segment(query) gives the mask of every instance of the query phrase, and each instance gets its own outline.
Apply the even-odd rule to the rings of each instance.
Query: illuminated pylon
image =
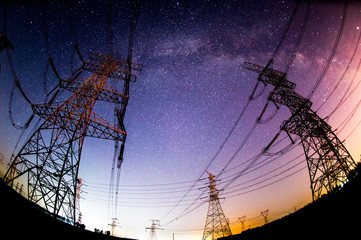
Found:
[[[244,68],[251,70],[258,73],[258,81],[262,82],[266,87],[269,83],[275,87],[268,97],[268,101],[272,101],[279,109],[278,103],[288,107],[292,115],[288,120],[284,121],[279,132],[264,150],[267,151],[282,131],[285,131],[294,144],[290,134],[294,134],[300,137],[304,149],[310,177],[313,200],[320,198],[323,193],[332,191],[347,181],[349,174],[357,165],[345,147],[332,130],[330,126],[311,109],[312,104],[310,100],[303,97],[294,91],[296,84],[286,79],[287,74],[270,68],[270,66],[273,62],[272,58],[265,67],[256,64],[245,62]],[[262,113],[264,113],[268,105],[267,103]]]
[[[149,238],[147,239],[152,240],[157,240],[157,237],[156,230],[164,230],[163,228],[159,228],[160,226],[160,221],[158,220],[149,220],[153,222],[152,223],[151,227],[147,227],[144,229],[149,230],[150,230]]]
[[[80,210],[80,204],[81,192],[82,192],[81,188],[83,184],[83,181],[80,177],[77,182],[76,192],[75,196],[76,194],[76,205],[75,203],[76,210],[77,214],[78,212],[78,217],[76,222],[80,224],[82,223],[82,214]]]
[[[119,223],[117,218],[112,218],[112,222],[111,224],[107,224],[111,227],[111,236],[116,236],[115,234],[116,226],[117,228]]]
[[[241,232],[245,231],[245,224],[246,216],[245,215],[243,216],[238,218],[239,222],[240,220],[241,226]]]
[[[268,224],[269,220],[268,222],[268,215],[270,211],[270,210],[267,209],[267,210],[261,212],[260,215],[263,216],[264,220],[264,224]]]
[[[209,204],[206,221],[203,234],[202,240],[206,240],[209,236],[213,240],[217,239],[219,237],[224,237],[232,235],[228,220],[226,218],[219,201],[218,190],[216,187],[216,180],[214,175],[208,172],[209,175],[208,180],[209,178],[209,183],[208,187],[210,191],[209,194]]]
[[[75,224],[76,220],[76,199],[78,180],[78,172],[82,149],[85,136],[95,137],[103,139],[124,141],[127,133],[109,123],[92,110],[97,100],[101,100],[114,103],[124,104],[129,96],[115,90],[107,84],[108,79],[113,78],[120,80],[135,81],[135,75],[125,72],[127,66],[126,61],[96,53],[89,53],[89,62],[83,62],[82,66],[76,71],[70,79],[60,79],[60,87],[75,93],[65,101],[55,102],[58,91],[55,92],[49,103],[32,105],[33,112],[45,120],[26,142],[14,158],[4,178],[5,182],[11,185],[13,181],[21,179],[27,183],[27,194],[29,200],[43,206],[51,215],[64,217]],[[80,74],[91,73],[89,78],[80,78]],[[137,70],[137,65],[133,63],[132,68]]]

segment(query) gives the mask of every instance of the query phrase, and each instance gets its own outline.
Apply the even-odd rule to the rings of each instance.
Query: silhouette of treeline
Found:
[[[321,240],[328,239],[337,239],[341,240],[350,239],[360,239],[361,227],[361,166],[359,163],[357,167],[349,176],[349,181],[342,187],[338,188],[326,195],[302,208],[297,211],[263,226],[247,230],[237,235],[221,238],[221,240],[232,240],[277,239],[285,239],[289,240],[298,239],[317,239]]]

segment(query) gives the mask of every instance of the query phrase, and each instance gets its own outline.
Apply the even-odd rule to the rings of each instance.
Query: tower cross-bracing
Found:
[[[211,240],[215,240],[219,237],[224,237],[232,235],[228,220],[227,220],[223,211],[220,203],[218,194],[219,190],[216,187],[216,180],[213,174],[208,172],[209,176],[208,178],[209,180],[208,189],[209,187],[209,204],[206,221],[203,234],[202,240],[206,240],[209,236]]]
[[[4,178],[5,182],[10,185],[21,178],[27,183],[27,195],[29,200],[43,206],[52,216],[61,216],[76,224],[76,199],[79,167],[84,139],[87,136],[110,140],[125,141],[126,133],[122,127],[118,128],[105,120],[93,111],[96,101],[100,100],[120,104],[126,104],[129,96],[112,88],[107,83],[110,78],[127,81],[135,81],[135,75],[127,72],[127,65],[126,61],[100,54],[91,52],[88,57],[90,61],[84,62],[81,67],[74,73],[70,79],[60,79],[59,86],[75,93],[64,101],[55,101],[55,94],[47,104],[32,104],[33,112],[45,120],[26,142],[15,157],[13,156],[12,162]],[[92,74],[87,78],[80,78],[81,74],[88,73]],[[139,70],[138,65],[133,62],[131,68]]]
[[[271,101],[279,108],[279,104],[284,105],[289,109],[292,115],[288,120],[284,121],[281,126],[281,130],[285,131],[293,142],[290,133],[299,136],[303,147],[309,172],[313,200],[320,198],[323,193],[327,193],[332,191],[347,181],[350,173],[357,165],[343,144],[338,138],[329,125],[311,109],[312,102],[295,92],[296,84],[286,79],[287,74],[273,69],[269,66],[274,62],[272,58],[265,67],[255,64],[247,62],[244,63],[244,68],[251,70],[258,73],[258,80],[265,85],[273,85],[274,89],[269,93],[268,100]],[[265,149],[266,150],[272,145],[275,140],[280,134],[280,131]]]

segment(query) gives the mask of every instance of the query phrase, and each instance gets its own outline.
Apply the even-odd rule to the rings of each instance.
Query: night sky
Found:
[[[216,175],[218,187],[224,212],[229,221],[233,233],[240,233],[239,217],[246,215],[246,226],[257,227],[264,222],[259,212],[269,209],[271,221],[290,213],[310,202],[312,198],[308,172],[302,146],[292,144],[284,131],[268,152],[277,153],[287,147],[283,154],[267,154],[255,158],[277,133],[282,122],[292,115],[284,105],[278,111],[271,102],[264,115],[265,123],[255,124],[273,87],[259,84],[255,94],[259,96],[245,107],[257,80],[257,74],[242,68],[245,61],[263,65],[275,54],[273,68],[284,72],[290,63],[287,79],[297,84],[296,92],[307,97],[324,71],[329,59],[330,63],[318,87],[311,97],[312,109],[328,122],[358,163],[361,150],[358,141],[361,134],[359,105],[360,77],[358,70],[361,54],[359,39],[361,23],[361,3],[349,2],[344,16],[344,3],[340,1],[317,1],[311,6],[301,43],[297,45],[309,3],[290,1],[143,1],[135,37],[133,61],[143,64],[143,72],[134,72],[139,77],[130,86],[129,103],[125,118],[127,137],[124,160],[121,171],[117,212],[114,216],[113,199],[109,197],[109,185],[114,146],[113,142],[89,137],[85,139],[79,173],[84,182],[80,205],[83,222],[90,231],[96,228],[108,230],[113,216],[118,218],[117,236],[146,239],[150,233],[144,230],[151,225],[150,219],[159,219],[163,230],[158,232],[158,239],[171,239],[173,232],[176,239],[201,239],[208,206],[206,170]],[[106,54],[105,1],[70,1],[70,15],[76,36],[71,33],[65,4],[61,1],[47,2],[44,12],[42,3],[14,2],[7,6],[7,36],[15,47],[11,54],[16,72],[24,91],[33,103],[43,103],[47,92],[57,84],[57,79],[50,69],[45,72],[48,56],[43,20],[45,14],[50,54],[62,78],[71,77],[71,58],[74,44],[78,43],[83,56],[92,51]],[[14,80],[4,50],[0,55],[1,70],[0,75],[0,152],[6,160],[1,166],[3,172],[22,132],[11,125],[8,112],[10,90]],[[130,3],[123,1],[112,1],[113,56],[124,59],[127,55]],[[15,98],[12,110],[16,124],[23,125],[31,114],[31,107],[21,95],[19,91],[15,91]],[[99,101],[94,109],[100,116],[112,123],[114,105]],[[37,125],[36,117],[14,150],[16,154]],[[279,49],[275,51],[291,19],[292,23]],[[64,91],[57,101],[66,100],[71,93]],[[344,24],[338,45],[334,44],[341,29],[342,19]],[[3,5],[1,5],[1,27],[3,26]]]

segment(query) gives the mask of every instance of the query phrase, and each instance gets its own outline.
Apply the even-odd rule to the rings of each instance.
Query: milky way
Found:
[[[344,98],[345,94],[353,93],[327,121],[358,162],[361,149],[356,142],[361,130],[358,126],[361,116],[357,109],[359,87],[354,91],[360,77],[356,73],[360,58],[359,42],[360,3],[349,3],[343,16],[344,4],[335,1],[314,3],[311,7],[306,0],[298,3],[291,1],[157,1],[143,1],[136,31],[133,60],[144,65],[136,80],[130,87],[129,103],[125,119],[128,136],[121,176],[117,215],[121,228],[117,228],[118,235],[143,239],[149,234],[143,230],[150,225],[149,219],[159,219],[165,230],[159,233],[159,239],[176,235],[178,239],[200,238],[207,212],[206,169],[220,178],[219,189],[228,186],[219,195],[226,197],[222,202],[223,209],[230,222],[233,233],[241,231],[236,218],[246,215],[250,220],[246,224],[254,227],[262,223],[259,212],[270,208],[270,220],[276,219],[311,201],[308,172],[302,147],[291,143],[286,134],[282,134],[270,151],[275,153],[287,146],[288,151],[282,155],[264,156],[254,159],[277,133],[282,122],[290,117],[290,111],[283,106],[278,110],[271,102],[263,117],[268,123],[256,124],[256,120],[267,101],[267,97],[272,88],[259,85],[256,92],[259,97],[246,105],[257,81],[257,74],[242,68],[245,61],[263,65],[275,54],[273,68],[284,71],[289,63],[288,80],[297,84],[296,91],[306,98],[314,86],[329,58],[344,19],[344,26],[338,47],[330,60],[330,66],[312,97],[313,108],[323,118],[327,117]],[[7,8],[7,36],[16,45],[11,54],[18,77],[26,94],[33,103],[43,103],[46,92],[57,84],[57,79],[51,71],[45,71],[49,50],[61,77],[70,78],[73,47],[77,42],[84,57],[90,51],[106,53],[105,3],[78,1],[69,2],[70,17],[64,2],[55,1],[44,6],[39,3],[10,3]],[[84,224],[91,230],[95,227],[107,230],[114,215],[109,207],[108,193],[114,143],[100,139],[86,138],[84,145],[79,175],[85,182],[81,203]],[[0,54],[1,67],[0,92],[1,100],[0,151],[8,160],[21,133],[10,124],[8,113],[8,102],[13,79],[5,53]],[[112,15],[113,49],[115,57],[126,58],[130,2],[112,2]],[[16,90],[13,111],[16,124],[24,124],[31,113],[31,107]],[[99,103],[94,110],[108,121],[113,122],[113,106],[108,103]],[[35,126],[36,118],[18,145],[16,153]],[[49,48],[46,47],[43,13],[46,19]],[[293,21],[279,48],[275,51],[291,19]],[[74,35],[69,28],[69,16],[74,27]],[[70,94],[65,92],[57,100],[64,100]],[[308,6],[311,10],[305,22]],[[296,44],[301,34],[300,46]],[[254,125],[254,131],[247,137]],[[245,113],[239,118],[243,108]],[[230,183],[235,176],[240,177]],[[302,36],[303,23],[305,28]]]

